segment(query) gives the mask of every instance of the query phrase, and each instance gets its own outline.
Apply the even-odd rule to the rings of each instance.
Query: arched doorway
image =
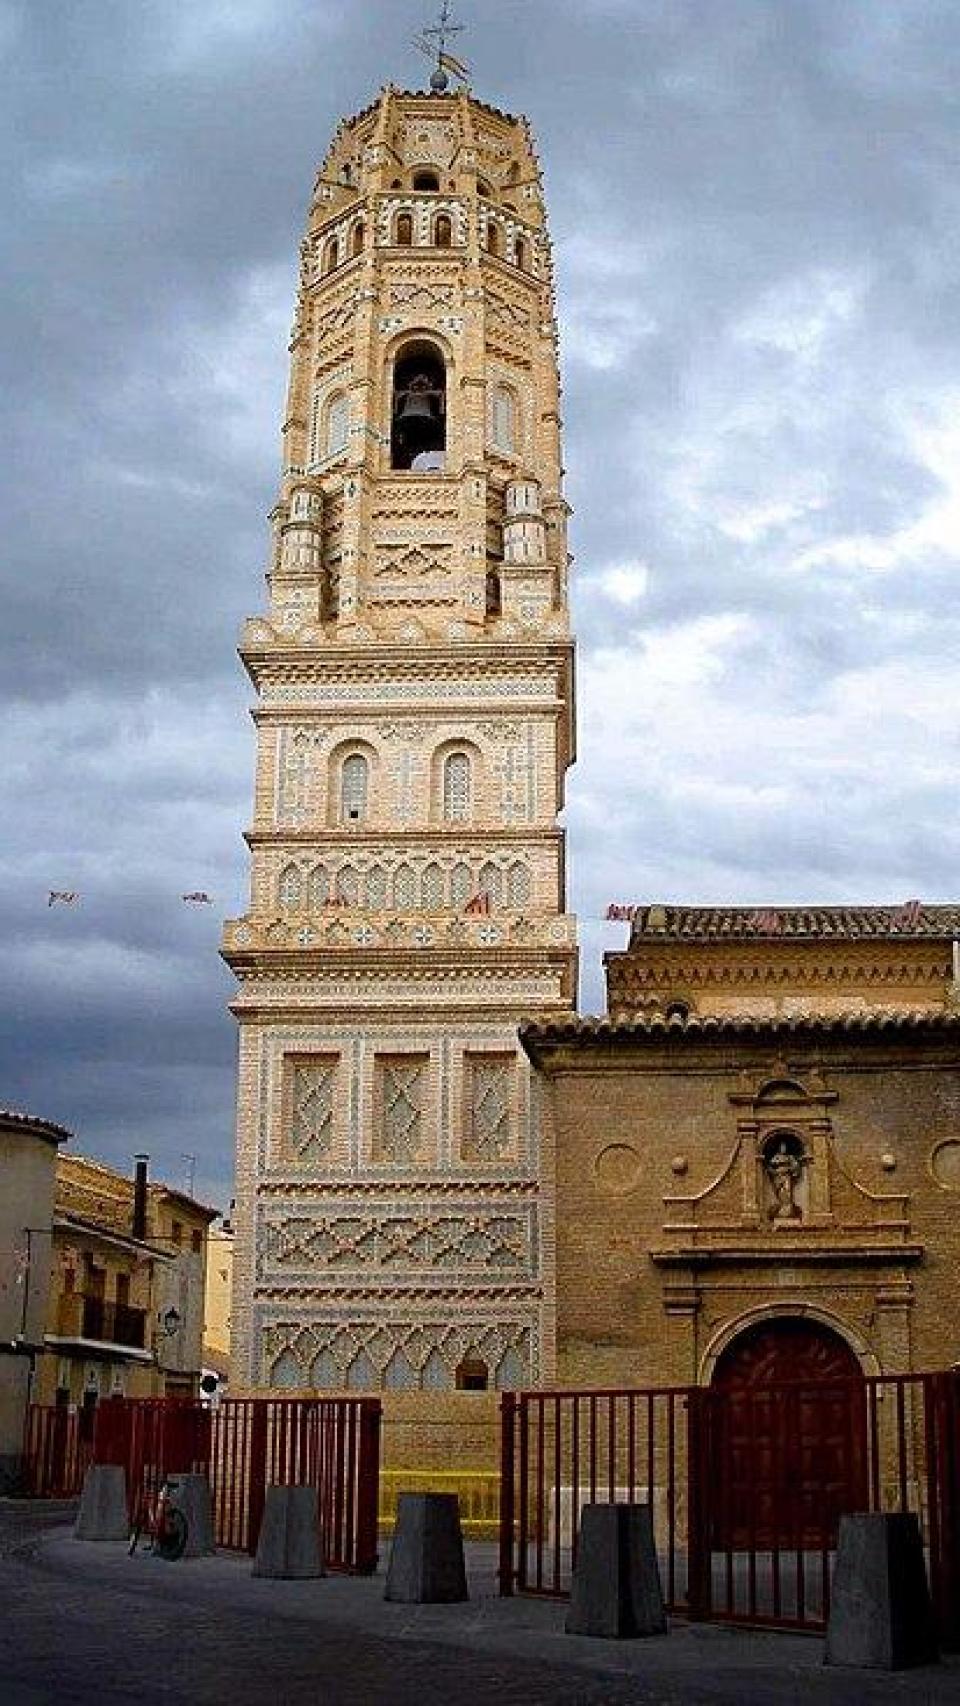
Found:
[[[766,1319],[745,1329],[722,1351],[713,1373],[714,1545],[720,1548],[833,1546],[840,1514],[865,1508],[867,1455],[865,1390],[859,1360],[841,1336],[823,1323],[803,1316]]]

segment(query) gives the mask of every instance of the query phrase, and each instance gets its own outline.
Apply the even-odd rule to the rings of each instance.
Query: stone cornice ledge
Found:
[[[876,1265],[918,1263],[925,1257],[925,1246],[914,1243],[876,1243],[864,1241],[859,1243],[850,1242],[812,1245],[801,1243],[780,1244],[776,1247],[732,1243],[718,1246],[686,1245],[650,1250],[650,1260],[659,1267],[704,1267],[712,1265],[782,1265],[786,1264],[853,1265]]]

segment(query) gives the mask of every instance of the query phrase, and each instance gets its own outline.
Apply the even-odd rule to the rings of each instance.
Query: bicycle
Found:
[[[179,1483],[169,1475],[164,1478],[155,1498],[145,1512],[143,1500],[139,1503],[136,1519],[130,1535],[128,1554],[132,1557],[140,1545],[142,1535],[146,1532],[147,1540],[144,1549],[168,1561],[175,1561],[183,1556],[188,1540],[188,1526],[184,1513],[171,1502],[171,1494],[177,1490]]]

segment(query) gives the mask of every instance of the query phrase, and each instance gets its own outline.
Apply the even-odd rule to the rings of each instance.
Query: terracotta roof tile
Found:
[[[544,1023],[533,1022],[520,1026],[520,1036],[524,1046],[558,1042],[595,1040],[606,1043],[643,1038],[662,1037],[699,1039],[717,1036],[854,1035],[902,1034],[927,1030],[960,1034],[960,1010],[931,1008],[924,1010],[876,1010],[858,1013],[769,1016],[739,1014],[670,1016],[650,1014],[627,1020],[612,1020],[601,1017],[572,1018]]]
[[[631,910],[631,946],[658,940],[710,941],[735,939],[774,940],[786,938],[811,940],[885,938],[949,939],[960,936],[960,905],[943,905],[909,902],[887,906],[767,906],[753,907],[646,905]]]
[[[0,1124],[29,1130],[53,1138],[57,1141],[73,1140],[74,1135],[69,1129],[59,1124],[19,1110],[0,1108]]]

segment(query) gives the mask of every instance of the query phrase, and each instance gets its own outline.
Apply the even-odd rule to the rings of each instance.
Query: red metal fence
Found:
[[[376,1569],[381,1403],[376,1398],[336,1399],[230,1399],[213,1409],[193,1400],[110,1399],[100,1403],[85,1425],[88,1438],[80,1438],[81,1417],[62,1408],[30,1408],[25,1439],[26,1486],[33,1496],[68,1496],[79,1492],[89,1462],[114,1463],[125,1467],[130,1515],[145,1511],[167,1474],[195,1471],[210,1475],[217,1545],[253,1553],[256,1549],[268,1484],[310,1484],[317,1488],[318,1512],[327,1568],[362,1575]]]
[[[24,1485],[27,1496],[69,1499],[80,1492],[87,1467],[92,1459],[93,1443],[93,1410],[69,1410],[64,1406],[33,1406],[27,1412],[24,1445]]]
[[[826,1624],[839,1517],[853,1511],[913,1511],[920,1517],[931,1587],[945,1648],[960,1648],[960,1375],[955,1373],[777,1384],[746,1393],[697,1388],[631,1391],[505,1393],[502,1401],[500,1591],[566,1596],[576,1555],[581,1506],[588,1502],[649,1502],[668,1609],[701,1619],[822,1630]]]

